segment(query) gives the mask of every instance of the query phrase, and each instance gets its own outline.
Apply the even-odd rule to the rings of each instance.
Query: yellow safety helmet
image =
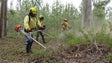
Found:
[[[45,17],[42,16],[44,15],[40,15],[39,17],[40,19]]]
[[[31,7],[30,10],[31,13],[36,14],[37,14],[37,9],[35,7]]]
[[[67,21],[67,19],[64,19],[64,21]]]

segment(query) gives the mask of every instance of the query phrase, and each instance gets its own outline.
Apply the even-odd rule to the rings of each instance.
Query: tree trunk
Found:
[[[91,27],[92,15],[92,5],[91,0],[83,0],[82,6],[83,4],[82,13],[83,13],[82,16],[82,28],[87,29],[85,30],[89,30]]]
[[[4,36],[8,35],[7,34],[7,0],[5,0],[4,3]]]
[[[3,7],[4,5],[3,0],[1,2],[1,9],[0,13],[1,11],[0,18],[0,38],[2,38],[2,34],[3,26]]]
[[[0,39],[2,36],[2,20],[0,16]]]

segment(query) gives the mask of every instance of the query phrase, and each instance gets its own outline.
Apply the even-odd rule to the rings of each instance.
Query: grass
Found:
[[[54,53],[46,52],[46,50],[40,49],[33,49],[33,53],[29,56],[32,58],[39,57],[48,58],[52,56],[53,54]]]
[[[0,55],[1,58],[7,60],[11,61],[15,60],[19,60],[21,59],[22,61],[22,58],[28,58],[33,59],[37,57],[41,57],[46,59],[52,57],[54,55],[56,55],[50,51],[47,51],[41,48],[41,47],[34,44],[33,44],[32,48],[33,52],[32,54],[26,56],[25,53],[26,55],[25,50],[25,41],[23,37],[24,36],[22,36],[18,34],[17,37],[15,37],[11,34],[9,35],[5,38],[5,37],[1,39],[0,40],[0,49],[1,47],[0,52],[1,52]],[[91,40],[89,37],[91,37],[91,35],[94,41],[95,40],[98,42],[102,42],[110,46],[111,48],[112,46],[112,42],[111,42],[112,40],[109,35],[110,34],[98,33],[97,34],[93,36],[92,35],[91,32],[89,35],[86,35],[86,39],[84,36],[78,36],[74,33],[71,31],[67,31],[59,35],[59,37],[58,37],[60,42],[57,43],[65,44],[70,46],[74,46],[80,44],[89,44]],[[58,39],[56,38],[52,40],[50,39],[51,42],[46,44],[47,48],[50,50],[52,50],[54,48],[56,52],[55,45],[57,48],[56,43],[58,42],[54,40]],[[112,60],[112,54],[109,53],[107,56],[107,60],[109,61]],[[56,63],[60,63],[62,62],[58,62]]]
[[[0,57],[3,59],[13,61],[11,60],[15,60],[20,56],[18,55],[22,52],[20,51],[23,51],[23,41],[18,39],[14,39],[2,38],[4,39],[0,39],[1,40],[0,43],[0,47],[1,49],[0,50],[1,54],[0,52]]]
[[[73,46],[78,44],[82,44],[86,43],[86,44],[90,43],[88,39],[80,36],[77,36],[75,33],[71,32],[64,32],[63,37],[61,37],[63,41],[64,42],[66,42],[64,43],[70,45],[68,46]]]
[[[109,35],[110,34],[98,33],[97,33],[95,37],[96,40],[104,43],[111,47],[112,47],[112,40]]]
[[[52,56],[54,54],[50,52],[46,52],[46,50],[45,50],[39,46],[37,46],[38,44],[33,43],[32,47],[33,53],[31,54],[26,55],[25,50],[25,42],[24,38],[20,37],[22,36],[17,36],[15,39],[12,35],[7,35],[9,36],[0,39],[0,49],[1,47],[0,51],[1,53],[0,54],[0,58],[4,59],[5,60],[11,61],[18,60],[16,61],[21,60],[25,58],[34,59],[34,58],[39,56],[44,58],[48,58]]]
[[[106,57],[109,62],[109,63],[112,62],[112,53],[108,53],[107,57]]]

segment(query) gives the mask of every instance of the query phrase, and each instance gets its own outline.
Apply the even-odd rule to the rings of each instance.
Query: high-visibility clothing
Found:
[[[30,21],[29,18],[29,16],[27,16],[29,15],[25,16],[24,21],[24,28],[26,29],[30,28],[30,29],[38,27],[37,26],[37,21],[36,17],[30,17]]]
[[[63,21],[62,24],[62,31],[67,30],[71,27],[70,26],[68,22]]]

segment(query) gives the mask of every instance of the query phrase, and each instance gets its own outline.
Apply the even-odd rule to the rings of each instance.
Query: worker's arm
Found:
[[[29,31],[30,30],[29,21],[29,17],[27,15],[24,19],[24,28]]]
[[[43,27],[41,21],[40,23],[39,19],[37,23],[40,28],[42,28]]]
[[[71,28],[69,23],[67,21],[66,24],[67,28],[71,29],[69,28]]]

